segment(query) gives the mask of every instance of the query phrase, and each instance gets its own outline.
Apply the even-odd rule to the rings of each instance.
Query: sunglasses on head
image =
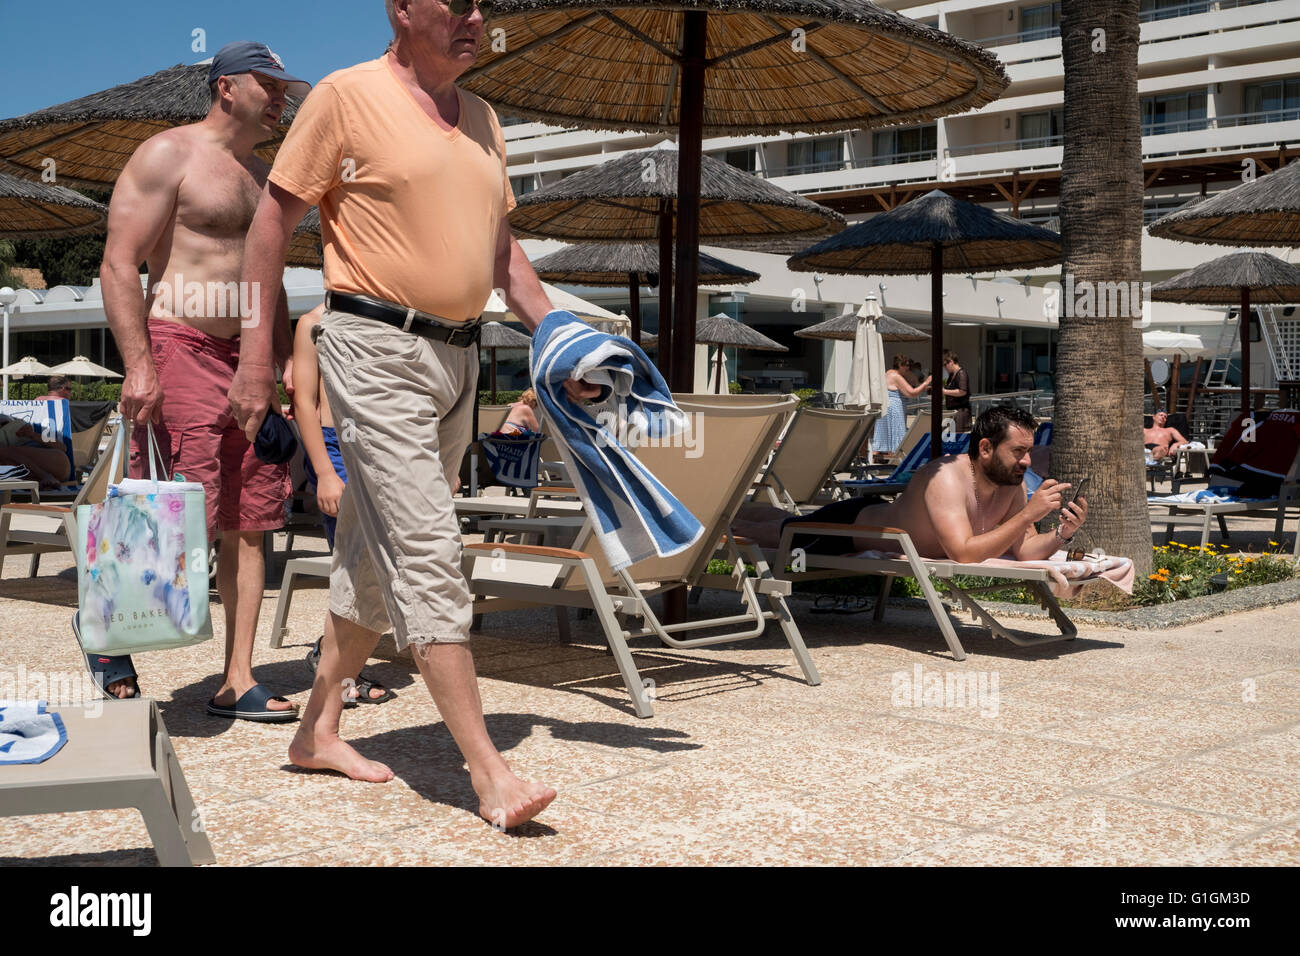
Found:
[[[490,16],[493,4],[490,0],[447,0],[446,4],[450,13],[457,18],[463,18],[470,14],[474,9],[478,9],[485,21]]]

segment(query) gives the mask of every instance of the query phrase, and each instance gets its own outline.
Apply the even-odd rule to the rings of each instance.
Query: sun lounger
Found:
[[[681,410],[704,421],[699,457],[690,457],[684,447],[648,447],[637,449],[638,459],[700,520],[705,532],[690,546],[672,557],[647,559],[614,573],[589,522],[579,533],[572,549],[497,543],[471,544],[465,547],[464,566],[478,613],[535,606],[576,607],[594,610],[639,717],[653,715],[653,698],[639,675],[627,641],[650,636],[675,649],[690,649],[761,637],[769,621],[777,621],[809,685],[820,684],[820,678],[784,601],[790,586],[775,579],[761,555],[728,534],[729,524],[744,501],[753,479],[774,443],[794,400],[766,396],[766,402],[711,401],[712,396],[673,396]],[[682,586],[726,589],[740,592],[743,611],[737,616],[663,624],[650,606],[650,598]],[[756,575],[707,575],[707,566],[720,542],[735,561],[755,563]]]
[[[876,421],[876,415],[860,410],[804,407],[798,410],[759,482],[753,498],[765,497],[776,507],[792,511],[817,507],[817,501],[828,481],[833,480],[836,466],[847,456],[855,454]]]
[[[1281,539],[1289,508],[1300,506],[1300,431],[1295,424],[1297,412],[1286,408],[1272,411],[1248,436],[1242,427],[1246,416],[1238,416],[1216,451],[1210,469],[1209,489],[1147,498],[1149,506],[1157,510],[1152,519],[1166,521],[1165,543],[1169,542],[1179,518],[1189,518],[1201,528],[1200,547],[1208,545],[1212,521],[1216,521],[1226,541],[1229,535],[1226,521],[1227,517],[1270,517],[1274,519],[1274,538]],[[1243,480],[1249,481],[1257,493],[1268,493],[1267,497],[1250,497],[1249,486],[1242,486],[1239,492],[1232,487]],[[1294,553],[1300,556],[1300,530],[1298,526]],[[1162,516],[1158,511],[1165,508],[1168,514]]]
[[[915,579],[955,661],[965,660],[966,653],[958,637],[949,609],[943,604],[930,578],[939,578],[951,596],[974,615],[994,636],[1006,639],[1019,646],[1032,647],[1074,639],[1077,631],[1050,588],[1054,575],[1044,567],[1001,562],[968,564],[920,557],[909,535],[900,529],[817,523],[790,523],[783,530],[778,550],[768,556],[778,578],[793,581],[876,575],[882,577],[881,590],[873,614],[873,621],[881,622],[893,578],[901,576]],[[1006,627],[975,599],[976,594],[1018,586],[1025,588],[1050,615],[1060,632],[1052,635],[1031,634]],[[820,555],[799,549],[799,538],[805,535],[870,538],[895,541],[902,552],[897,558],[878,554]],[[953,579],[959,575],[1000,579],[1000,583],[976,588],[960,588]],[[1086,583],[1099,577],[1078,577],[1073,583]]]
[[[134,808],[140,811],[162,866],[191,866],[217,862],[157,706],[154,700],[144,698],[100,703],[95,710],[78,706],[51,705],[48,709],[58,714],[67,731],[67,744],[44,762],[0,768],[0,817],[109,809]]]
[[[90,475],[69,504],[36,503],[9,503],[0,507],[0,574],[7,556],[29,553],[32,557],[28,577],[36,577],[41,553],[71,550],[77,537],[75,512],[79,506],[103,501],[110,485],[122,480],[128,454],[121,454],[116,473],[110,474],[113,456],[111,452],[100,455]],[[130,423],[123,423],[125,447],[130,448]]]

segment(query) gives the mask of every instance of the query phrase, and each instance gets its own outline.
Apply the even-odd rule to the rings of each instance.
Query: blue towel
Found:
[[[1148,503],[1165,504],[1199,504],[1244,503],[1260,501],[1270,501],[1275,499],[1263,498],[1241,497],[1234,494],[1235,488],[1227,487],[1210,487],[1205,489],[1162,496],[1148,496]]]
[[[0,701],[0,764],[27,764],[43,762],[56,753],[66,744],[67,736],[65,726],[57,714],[47,713],[45,701],[15,703],[7,701]]]
[[[566,311],[549,312],[533,335],[530,351],[530,371],[541,409],[556,440],[566,449],[572,478],[612,567],[617,571],[646,558],[673,556],[694,544],[703,532],[702,524],[619,442],[622,435],[637,434],[652,440],[670,440],[687,432],[688,417],[673,403],[666,384],[639,346],[626,338],[601,333]],[[570,377],[601,386],[599,398],[585,406],[572,403],[562,385]]]
[[[527,431],[521,434],[482,433],[478,437],[488,464],[496,480],[507,486],[530,489],[538,486],[540,451],[545,436]]]

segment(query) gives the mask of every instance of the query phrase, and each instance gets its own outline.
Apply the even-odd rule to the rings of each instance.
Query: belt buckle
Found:
[[[448,331],[447,344],[453,347],[462,348],[468,348],[479,340],[479,326],[476,322],[472,327],[451,327]],[[467,339],[463,344],[458,344],[457,337],[463,335]]]

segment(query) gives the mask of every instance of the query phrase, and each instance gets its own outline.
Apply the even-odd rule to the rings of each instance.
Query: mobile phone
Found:
[[[1090,481],[1090,477],[1084,477],[1075,488],[1070,500],[1072,502],[1082,497],[1086,497]]]

